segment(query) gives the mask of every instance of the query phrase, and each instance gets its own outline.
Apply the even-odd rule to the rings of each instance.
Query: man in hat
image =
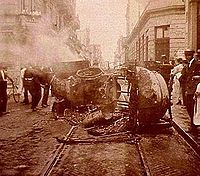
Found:
[[[2,115],[7,113],[7,98],[8,100],[7,93],[7,79],[8,79],[12,82],[14,81],[8,76],[6,72],[7,68],[6,67],[1,65],[0,68],[0,116],[2,116]]]
[[[199,83],[200,79],[199,80],[200,76],[200,57],[199,53],[195,53],[193,56],[193,58],[189,60],[187,72],[186,70],[186,103],[186,108],[189,115],[191,119],[191,126],[193,130],[195,127],[193,120],[194,110],[194,102],[195,104],[194,98],[194,94],[196,90],[197,84]]]
[[[187,103],[186,94],[186,89],[187,81],[188,69],[189,63],[192,59],[194,54],[194,50],[190,49],[186,49],[184,52],[185,58],[182,62],[183,62],[183,68],[181,73],[181,77],[179,79],[182,91],[183,101],[183,105],[185,105],[185,107]]]

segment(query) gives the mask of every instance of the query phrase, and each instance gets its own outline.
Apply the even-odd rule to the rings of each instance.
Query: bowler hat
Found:
[[[193,55],[195,51],[191,49],[186,49],[184,52],[185,55]]]

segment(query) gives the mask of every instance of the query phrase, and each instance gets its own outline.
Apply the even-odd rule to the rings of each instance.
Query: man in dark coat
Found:
[[[182,91],[183,101],[183,105],[185,105],[186,107],[187,101],[186,90],[187,82],[188,70],[189,62],[193,59],[194,51],[195,50],[189,49],[188,49],[184,51],[185,59],[183,61],[183,68],[181,74],[182,74],[180,78],[179,77],[180,84]]]
[[[186,88],[186,105],[187,111],[191,119],[191,127],[193,128],[195,127],[193,122],[194,108],[194,94],[196,90],[197,85],[200,81],[200,60],[200,55],[197,53],[195,53],[193,58],[189,61],[187,73],[186,71],[186,79],[187,83]]]
[[[7,79],[8,79],[12,82],[14,81],[6,74],[5,69],[6,69],[5,67],[1,67],[0,70],[0,116],[2,116],[2,115],[7,113],[7,98],[8,100],[7,93]]]
[[[38,67],[30,67],[26,69],[24,75],[24,88],[28,90],[30,93],[32,97],[31,108],[34,111],[38,110],[36,109],[38,108],[36,108],[41,98],[41,89],[39,77],[38,78],[37,72],[41,72],[40,71]]]

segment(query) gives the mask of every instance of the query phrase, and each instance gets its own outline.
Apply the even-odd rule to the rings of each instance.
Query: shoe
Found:
[[[10,111],[5,111],[7,112],[2,112],[2,115],[5,115],[10,113]]]
[[[48,104],[42,104],[42,107],[45,108],[49,106]]]
[[[35,108],[33,108],[32,111],[33,112],[37,111],[37,109]]]

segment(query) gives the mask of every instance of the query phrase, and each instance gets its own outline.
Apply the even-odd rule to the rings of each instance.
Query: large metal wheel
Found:
[[[18,92],[18,87],[15,85],[14,84],[12,81],[12,95],[15,102],[18,103],[20,100],[20,94]]]

